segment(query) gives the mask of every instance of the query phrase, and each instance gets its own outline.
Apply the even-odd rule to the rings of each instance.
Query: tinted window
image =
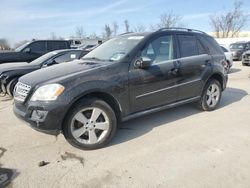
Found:
[[[142,51],[142,57],[147,57],[151,59],[153,63],[158,63],[169,60],[173,59],[173,38],[170,34],[169,36],[163,36],[156,39],[149,43]]]
[[[58,63],[67,62],[71,61],[75,59],[79,59],[81,54],[81,52],[69,52],[71,53],[62,54],[55,58],[54,60]]]
[[[218,44],[212,37],[206,36],[199,36],[199,39],[206,48],[208,48],[210,54],[213,55],[224,54],[223,50],[221,48]]]
[[[198,50],[200,55],[204,54],[208,54],[208,53],[206,49],[199,40],[197,40]]]
[[[46,42],[44,41],[37,41],[39,42],[34,42],[29,45],[29,46],[27,47],[31,49],[31,53],[43,54],[46,53]]]
[[[196,39],[194,36],[188,35],[180,35],[178,36],[180,47],[180,49],[181,57],[185,57],[194,56],[199,54],[198,51],[198,49]]]
[[[48,51],[52,51],[56,50],[65,49],[67,48],[67,43],[63,41],[48,41],[48,45],[47,43],[48,47]]]

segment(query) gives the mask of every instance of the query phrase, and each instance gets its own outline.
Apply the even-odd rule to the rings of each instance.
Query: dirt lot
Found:
[[[164,111],[124,123],[123,128],[119,130],[111,144],[105,148],[93,151],[82,151],[71,146],[65,141],[63,136],[55,137],[43,134],[33,130],[14,116],[12,110],[12,101],[5,98],[0,103],[0,167],[15,170],[15,179],[11,182],[10,187],[88,187],[182,187],[209,187],[213,188],[218,187],[232,188],[239,187],[250,188],[250,81],[249,77],[250,67],[243,67],[236,61],[230,73],[228,87],[223,96],[219,110],[211,112],[201,112],[191,105],[187,105]],[[41,161],[49,162],[46,166],[38,167]]]

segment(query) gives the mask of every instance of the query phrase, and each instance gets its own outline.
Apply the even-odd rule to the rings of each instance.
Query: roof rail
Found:
[[[204,34],[208,35],[208,34],[204,32],[199,30],[186,28],[176,27],[172,27],[168,28],[162,28],[157,31],[164,31],[171,30],[182,31],[195,32]]]
[[[126,33],[119,34],[119,36],[126,35],[126,34],[135,33],[133,32],[124,32]]]

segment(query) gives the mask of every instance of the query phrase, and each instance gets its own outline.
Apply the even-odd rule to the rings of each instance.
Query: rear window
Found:
[[[210,54],[213,55],[219,55],[224,54],[223,50],[221,48],[218,44],[212,37],[206,36],[198,36],[199,39],[202,43],[209,51]]]

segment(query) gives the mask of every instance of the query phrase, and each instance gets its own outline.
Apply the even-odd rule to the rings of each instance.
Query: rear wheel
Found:
[[[13,78],[7,85],[6,87],[6,91],[9,96],[13,97],[15,85],[17,84],[18,80],[17,78]]]
[[[199,102],[198,103],[198,107],[203,110],[206,111],[211,111],[217,108],[218,105],[220,101],[221,97],[222,89],[221,89],[222,87],[219,81],[214,79],[210,79],[207,83],[204,89],[203,93]]]
[[[108,144],[113,137],[116,131],[117,126],[117,122],[115,114],[112,108],[105,102],[99,99],[91,98],[87,98],[72,108],[67,117],[65,123],[63,127],[63,133],[68,142],[72,145],[81,149],[88,149],[88,150],[101,148]]]

